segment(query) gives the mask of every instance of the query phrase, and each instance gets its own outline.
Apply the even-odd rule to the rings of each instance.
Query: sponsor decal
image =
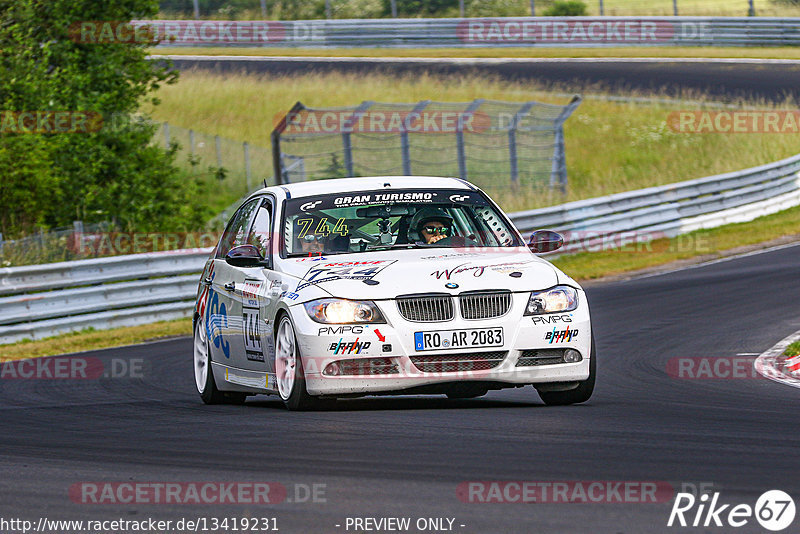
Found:
[[[421,260],[438,260],[454,258],[473,257],[477,255],[476,253],[468,253],[449,253],[437,255],[420,257]]]
[[[262,286],[262,282],[258,280],[245,279],[242,290],[243,306],[248,307],[258,307],[258,295],[260,294]]]
[[[350,342],[346,342],[341,339],[337,342],[331,344],[328,351],[333,351],[334,354],[360,354],[371,346],[371,342],[367,341],[359,341],[360,338],[356,338],[355,341]]]
[[[222,332],[229,328],[227,308],[223,301],[222,303],[218,293],[212,289],[209,297],[208,312],[206,315],[206,326],[207,338],[216,348],[221,349],[225,358],[230,358],[230,344],[222,337]]]
[[[562,315],[536,316],[532,317],[532,321],[534,325],[545,324],[553,324],[561,322],[567,323],[572,322],[572,314],[564,314]]]
[[[284,291],[280,294],[280,298],[284,298],[288,300],[296,300],[299,296],[297,293],[293,292]]]
[[[202,282],[207,278],[210,278],[213,285],[213,280],[215,276],[214,268],[216,263],[211,259],[206,265],[202,274],[201,275],[201,287],[200,294],[197,300],[196,307],[196,312],[201,320],[204,316],[210,289],[211,286]]]
[[[301,205],[300,208],[301,211],[307,211],[313,209],[323,201],[320,200],[315,200],[317,201],[313,201],[307,202]]]
[[[450,196],[449,199],[452,202],[463,202],[469,198],[469,196],[467,195],[459,195],[455,194]]]
[[[405,192],[403,193],[377,193],[349,196],[336,197],[333,202],[335,206],[340,207],[355,205],[392,203],[399,202],[430,202],[439,194],[432,192]]]
[[[346,279],[351,280],[370,280],[381,271],[397,260],[374,260],[372,261],[356,261],[325,263],[311,267],[297,287],[295,291],[298,292],[308,286],[336,280]]]
[[[340,326],[333,326],[323,327],[319,328],[318,335],[333,335],[356,334],[362,334],[364,330],[364,327],[360,325],[342,325]]]
[[[326,261],[329,259],[328,258],[321,255],[321,254],[318,256],[313,256],[309,255],[308,257],[299,258],[294,261],[298,262],[296,263],[309,261],[313,262],[322,261]]]
[[[452,276],[465,272],[472,272],[474,277],[480,277],[483,273],[486,267],[484,266],[467,266],[467,264],[462,264],[451,269],[439,270],[435,271],[429,274],[437,279],[443,278],[450,280]]]
[[[570,330],[569,326],[564,330],[559,331],[555,328],[550,332],[546,332],[544,339],[551,344],[555,342],[570,342],[574,338],[578,336],[579,331],[575,329]]]

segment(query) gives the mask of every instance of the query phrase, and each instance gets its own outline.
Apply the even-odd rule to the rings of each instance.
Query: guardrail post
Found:
[[[673,0],[673,8],[674,16],[678,17],[678,0]]]
[[[749,0],[749,5],[748,16],[754,17],[756,14],[754,4],[754,0]]]
[[[222,164],[221,147],[220,137],[217,135],[215,135],[215,145],[216,153],[217,167],[222,168]]]
[[[244,141],[243,146],[244,157],[246,180],[246,184],[247,192],[251,191],[251,172],[249,152],[249,144]]]
[[[465,9],[464,0],[459,0],[459,10],[460,16],[461,18],[465,18]]]
[[[401,154],[403,173],[406,177],[412,175],[410,156],[410,150],[408,132],[408,121],[416,114],[420,114],[430,102],[430,100],[426,100],[424,101],[420,101],[406,117],[403,123],[403,127],[401,133]]]
[[[599,0],[599,12],[600,16],[603,16],[604,14],[604,7],[603,0]]]
[[[370,101],[364,101],[344,123],[342,137],[344,163],[346,171],[347,177],[353,177],[354,175],[352,152],[352,147],[350,134],[353,127],[354,122],[364,114],[374,102]]]
[[[509,152],[510,174],[512,185],[518,185],[518,164],[516,144],[516,134],[517,126],[524,115],[528,113],[535,104],[533,101],[529,101],[522,106],[515,114],[509,127],[508,135],[509,141]]]
[[[554,121],[555,138],[553,159],[551,169],[550,184],[551,188],[558,184],[563,194],[566,193],[567,181],[567,175],[565,154],[563,126],[565,122],[578,106],[583,99],[576,95],[562,111]]]
[[[535,0],[530,0],[531,17],[532,16],[536,16],[535,11]]]
[[[191,128],[189,131],[190,149],[190,155],[193,155],[195,150],[195,137],[194,132]]]
[[[267,15],[267,11],[266,0],[261,0],[260,4],[262,17],[265,19],[266,19]]]
[[[169,125],[166,121],[163,125],[163,129],[165,142],[165,148],[169,150],[170,144],[170,138]]]
[[[468,173],[466,163],[463,127],[464,120],[460,118],[457,124],[456,136],[457,146],[457,155],[459,171],[459,177],[463,180],[467,180]],[[483,99],[475,99],[467,108],[464,113],[464,118],[473,113],[482,105],[485,100]]]
[[[325,11],[326,19],[330,19],[332,18],[332,14],[330,0],[325,0]],[[264,0],[263,0],[261,1],[266,1]]]
[[[396,0],[390,0],[391,9],[391,13],[393,18],[397,18],[398,14],[397,11],[397,5]]]

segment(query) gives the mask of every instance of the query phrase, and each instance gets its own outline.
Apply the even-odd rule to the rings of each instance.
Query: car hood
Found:
[[[390,299],[400,295],[424,293],[445,293],[458,294],[466,291],[495,290],[528,291],[552,287],[558,283],[557,270],[548,262],[537,257],[525,248],[514,248],[501,251],[462,252],[451,249],[437,249],[390,251],[327,256],[322,258],[290,258],[282,261],[282,271],[299,279],[295,290],[303,300],[318,292],[306,288],[317,287],[336,297],[352,299]]]

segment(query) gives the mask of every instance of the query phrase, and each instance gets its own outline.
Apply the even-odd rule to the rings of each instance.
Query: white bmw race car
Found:
[[[292,410],[312,408],[326,399],[379,394],[445,394],[452,398],[476,397],[496,389],[533,385],[545,403],[556,405],[584,402],[590,398],[595,383],[596,361],[588,303],[583,289],[572,279],[535,254],[560,248],[562,236],[546,230],[534,232],[527,244],[497,205],[476,187],[460,179],[424,177],[379,177],[324,180],[264,188],[250,196],[233,216],[202,272],[194,315],[194,372],[197,389],[205,403],[243,402],[247,395],[276,393]]]

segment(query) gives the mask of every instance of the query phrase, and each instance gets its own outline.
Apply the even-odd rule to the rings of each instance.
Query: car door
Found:
[[[243,279],[239,270],[226,262],[225,257],[232,248],[244,244],[256,210],[262,201],[260,197],[245,203],[233,216],[218,245],[214,261],[206,319],[212,360],[234,367],[239,366],[244,359],[242,353],[244,353],[241,295]]]

